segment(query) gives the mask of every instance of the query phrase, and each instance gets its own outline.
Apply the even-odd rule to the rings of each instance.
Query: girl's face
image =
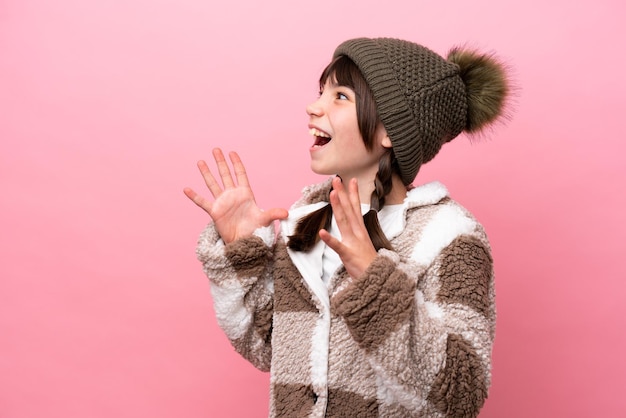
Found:
[[[309,116],[309,129],[314,138],[314,142],[310,149],[312,171],[318,174],[331,175],[339,175],[345,182],[357,177],[360,183],[373,181],[378,170],[379,161],[384,152],[384,148],[391,145],[384,129],[381,124],[376,131],[373,147],[371,151],[366,148],[358,126],[356,108],[356,95],[352,89],[344,86],[337,85],[333,77],[329,77],[323,87],[319,98],[314,102],[308,105],[306,109]]]

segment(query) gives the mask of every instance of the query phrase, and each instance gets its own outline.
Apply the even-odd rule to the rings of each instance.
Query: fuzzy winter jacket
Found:
[[[352,280],[343,267],[339,267],[326,286],[321,279],[321,255],[325,244],[321,241],[308,253],[296,253],[286,248],[286,241],[295,221],[305,214],[326,204],[330,185],[329,181],[303,189],[303,198],[292,207],[289,220],[282,222],[282,231],[275,240],[272,227],[260,229],[252,236],[224,245],[211,224],[201,233],[197,254],[211,283],[211,291],[218,322],[237,351],[259,369],[271,372],[270,417],[476,417],[485,400],[490,382],[491,353],[495,327],[494,282],[490,248],[483,229],[469,213],[450,198],[444,186],[435,182],[412,189],[407,195],[404,222],[393,231],[385,231],[395,251],[382,249],[362,277]]]

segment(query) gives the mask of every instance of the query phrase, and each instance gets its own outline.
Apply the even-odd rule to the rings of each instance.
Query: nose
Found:
[[[315,101],[306,106],[306,111],[309,116],[320,116],[323,112],[321,104],[321,97]]]

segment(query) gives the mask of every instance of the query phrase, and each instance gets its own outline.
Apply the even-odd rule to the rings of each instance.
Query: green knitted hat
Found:
[[[501,113],[509,89],[503,66],[491,56],[479,54],[473,51],[455,49],[448,54],[448,61],[434,52],[416,43],[390,38],[360,38],[347,41],[338,46],[333,56],[347,55],[361,71],[374,96],[378,114],[391,140],[404,183],[409,184],[413,182],[421,165],[431,160],[439,151],[442,145],[459,135],[463,130],[474,132],[496,119]]]

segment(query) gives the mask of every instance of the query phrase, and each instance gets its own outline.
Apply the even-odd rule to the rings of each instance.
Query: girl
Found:
[[[230,153],[235,179],[220,149],[213,152],[222,186],[203,160],[198,165],[213,199],[209,201],[187,187],[185,194],[211,216],[213,222],[201,234],[197,254],[209,279],[218,322],[238,352],[261,370],[271,370],[271,417],[475,417],[484,403],[490,382],[491,352],[495,328],[494,283],[489,243],[480,224],[450,197],[442,183],[411,186],[421,165],[432,159],[444,144],[464,132],[475,133],[497,119],[502,113],[509,89],[504,67],[492,56],[454,48],[446,59],[417,44],[401,40],[360,38],[342,42],[320,78],[320,98],[307,107],[313,144],[310,149],[312,171],[331,176],[326,182],[304,188],[302,197],[289,211],[279,208],[263,211],[256,205],[243,164],[236,153]],[[273,222],[280,219],[281,232],[275,239]]]

